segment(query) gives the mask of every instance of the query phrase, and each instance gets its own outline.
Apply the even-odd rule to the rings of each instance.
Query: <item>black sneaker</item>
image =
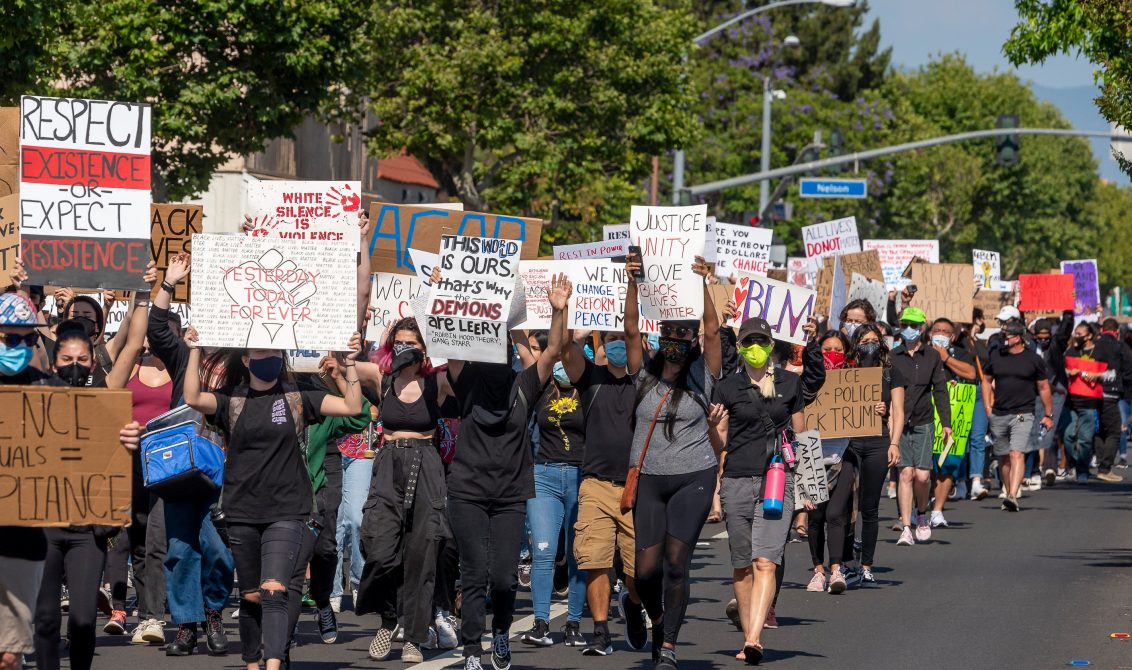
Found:
[[[626,639],[630,647],[634,650],[642,650],[648,641],[647,619],[643,607],[640,603],[634,603],[628,595],[627,590],[622,596],[622,607],[624,614],[626,630]]]
[[[595,624],[593,637],[591,643],[583,649],[582,654],[588,656],[606,656],[613,653],[613,649],[608,629],[608,625],[603,623],[602,625]]]
[[[229,648],[229,642],[224,631],[223,626],[222,612],[218,610],[206,609],[206,621],[205,625],[206,641],[210,654],[215,655],[223,655],[227,653]]]
[[[525,644],[541,647],[546,647],[554,644],[549,634],[549,625],[547,621],[540,619],[536,619],[532,628],[521,636],[521,641]]]
[[[198,642],[197,633],[195,625],[181,625],[174,640],[166,647],[165,652],[167,656],[187,656],[193,654],[196,650]]]
[[[493,636],[492,649],[492,664],[495,670],[509,670],[511,666],[511,654],[508,636],[505,632],[495,631]],[[542,623],[546,626],[546,621]]]
[[[318,609],[317,616],[318,627],[321,639],[326,644],[332,644],[336,641],[338,633],[338,626],[333,609],[329,606]]]
[[[663,648],[660,651],[659,657],[654,667],[654,670],[677,670],[677,660],[675,651],[673,649]]]
[[[564,628],[565,645],[573,647],[586,647],[586,641],[584,637],[580,632],[580,626],[579,622],[568,620]]]
[[[553,592],[555,597],[560,598],[564,598],[568,596],[569,592],[569,570],[565,558],[560,561],[556,561],[553,576]]]
[[[652,624],[652,640],[651,653],[653,662],[658,663],[660,659],[660,652],[663,645],[663,623]]]

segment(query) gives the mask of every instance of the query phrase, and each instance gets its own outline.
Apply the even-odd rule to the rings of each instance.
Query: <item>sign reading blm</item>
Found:
[[[20,104],[20,225],[22,256],[31,283],[131,290],[149,290],[142,277],[150,258],[151,148],[151,107],[144,104],[81,99],[23,96]]]

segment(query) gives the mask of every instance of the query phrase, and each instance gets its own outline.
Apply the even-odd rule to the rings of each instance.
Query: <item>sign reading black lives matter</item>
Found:
[[[130,290],[149,290],[142,278],[150,257],[151,150],[151,107],[146,104],[80,99],[23,96],[20,111],[20,225],[22,256],[31,283]]]
[[[428,350],[430,354],[449,359],[495,363],[507,363],[510,353],[506,345],[508,319],[517,286],[521,243],[514,240],[471,237],[442,236],[440,254],[441,280],[432,286],[428,302]]]

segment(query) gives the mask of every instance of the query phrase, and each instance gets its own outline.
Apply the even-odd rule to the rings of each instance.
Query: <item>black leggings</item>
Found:
[[[886,436],[855,438],[851,439],[845,454],[846,461],[852,462],[858,473],[858,508],[862,523],[862,549],[861,564],[872,567],[879,533],[879,510],[880,500],[886,484],[888,469],[888,447],[891,440]]]
[[[640,475],[634,517],[636,536],[636,589],[652,621],[663,618],[664,642],[675,644],[684,618],[690,594],[689,567],[696,544],[711,506],[715,487],[717,467],[696,472],[676,475]]]
[[[242,657],[245,662],[259,661],[261,657],[260,648],[263,645],[263,658],[283,660],[290,633],[288,626],[288,588],[301,552],[304,533],[310,533],[305,522],[297,520],[286,520],[269,523],[251,524],[228,521],[228,532],[240,584],[240,602],[239,629],[242,646]],[[277,581],[283,588],[276,590],[261,589],[261,584],[268,581]],[[250,600],[245,596],[256,593],[260,595],[260,601]]]
[[[60,666],[60,634],[62,614],[60,608],[61,589],[65,575],[70,594],[68,621],[70,667],[75,670],[89,670],[92,665],[95,648],[98,591],[106,556],[106,539],[99,537],[90,526],[75,528],[45,528],[48,547],[43,575],[36,603],[34,643],[38,668],[42,670],[58,670]]]
[[[854,464],[847,458],[842,463],[827,502],[821,503],[808,514],[808,541],[814,566],[824,565],[823,543],[828,545],[830,564],[842,564],[852,558],[852,538],[850,521],[852,512],[852,493],[856,475]]]
[[[337,449],[332,446],[332,453],[328,450],[324,463],[326,483],[316,494],[319,519],[322,529],[315,541],[312,554],[309,558],[310,568],[310,595],[318,608],[325,608],[329,606],[338,559],[336,533],[339,508],[342,502],[342,468],[341,457]]]

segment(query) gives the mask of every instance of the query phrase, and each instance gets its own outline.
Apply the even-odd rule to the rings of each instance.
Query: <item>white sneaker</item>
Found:
[[[982,500],[986,498],[988,494],[986,488],[982,485],[981,480],[976,480],[971,484],[970,497],[971,500]]]
[[[458,645],[458,638],[455,631],[444,612],[441,612],[435,617],[434,628],[436,632],[437,640],[437,648],[446,650],[451,649],[455,649]]]
[[[342,596],[332,596],[330,599],[330,605],[333,612],[337,614],[341,612],[341,606]]]
[[[918,515],[915,530],[915,537],[917,542],[927,542],[931,537],[931,531],[930,516]]]
[[[428,630],[427,639],[421,646],[422,649],[429,650],[434,650],[438,649],[437,642],[437,633],[435,627],[430,626]]]
[[[915,543],[910,527],[904,527],[901,533],[900,537],[897,541],[897,546],[913,546]]]
[[[938,528],[942,527],[944,528],[948,527],[948,523],[941,511],[932,511],[930,517],[930,524],[931,528]]]
[[[998,499],[1003,500],[1007,497],[1007,493],[1005,488],[1000,488],[1000,492],[998,495]]]
[[[887,493],[888,499],[895,499],[897,496],[897,492],[895,487],[889,487]]]
[[[1037,491],[1041,490],[1042,486],[1042,476],[1039,474],[1034,474],[1029,478],[1031,491]]]
[[[156,619],[149,619],[139,623],[135,629],[131,639],[131,644],[147,644],[156,643],[165,644],[164,622]]]

